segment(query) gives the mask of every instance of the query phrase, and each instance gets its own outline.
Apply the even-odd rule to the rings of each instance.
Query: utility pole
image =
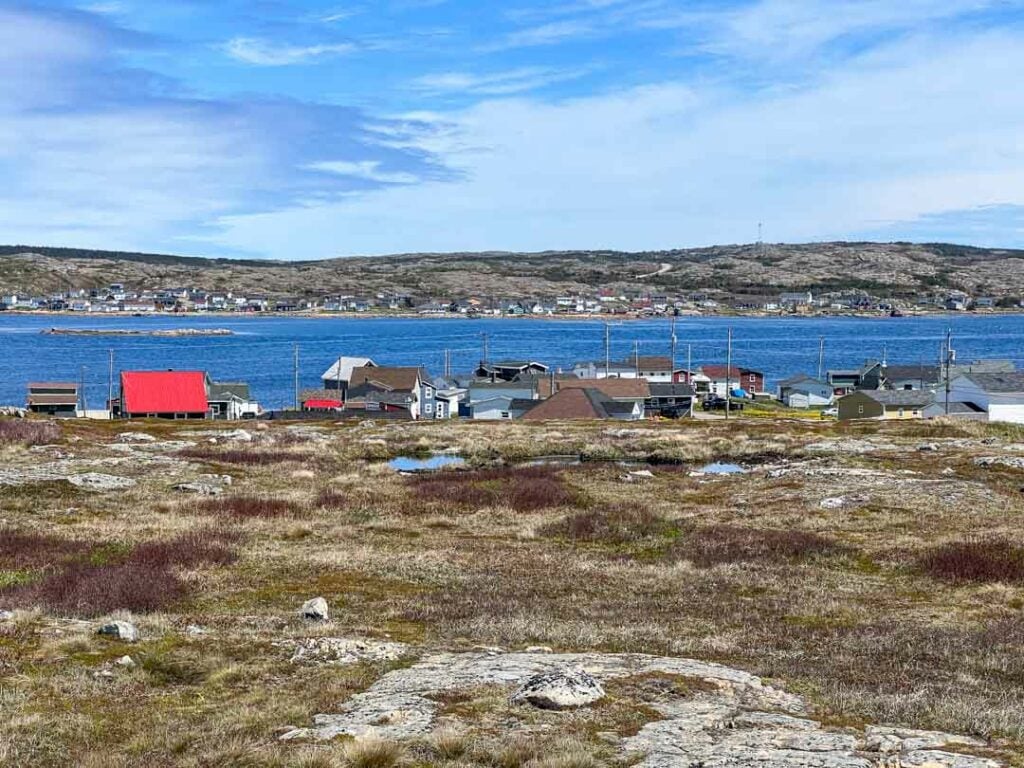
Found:
[[[488,363],[489,353],[489,335],[485,332],[481,334],[482,340],[482,356],[483,354],[482,364],[486,365]]]
[[[944,385],[945,391],[945,402],[944,411],[946,416],[949,416],[951,388],[950,373],[951,366],[955,353],[951,345],[951,328],[947,328],[947,332],[945,346],[945,381]]]
[[[113,419],[113,406],[112,404],[113,388],[114,350],[112,348],[108,350],[109,356],[108,381],[108,394],[107,403],[108,415],[111,420]]]
[[[85,380],[86,368],[83,364],[80,368],[80,375],[79,392],[81,400],[81,407],[83,412],[87,411],[87,400],[85,392]]]
[[[675,382],[675,377],[677,350],[676,319],[674,315],[671,320],[671,352],[670,375],[670,381]]]
[[[690,404],[690,417],[693,418],[694,408],[694,402],[696,394],[692,377],[692,344],[687,344],[687,357],[686,380],[691,389]]]
[[[635,340],[633,345],[634,347],[634,362],[635,376],[638,380],[640,377],[639,354],[639,341]]]
[[[293,346],[293,365],[294,387],[294,406],[296,411],[301,410],[299,387],[299,347],[296,342]]]
[[[731,370],[732,348],[732,329],[729,328],[727,338],[727,354],[726,377],[726,396],[725,417],[727,421],[730,417],[731,405]]]
[[[818,370],[817,377],[819,381],[823,380],[824,372],[824,362],[825,336],[820,336],[819,341]]]
[[[609,378],[610,374],[610,326],[607,322],[604,324],[605,336],[605,379]]]

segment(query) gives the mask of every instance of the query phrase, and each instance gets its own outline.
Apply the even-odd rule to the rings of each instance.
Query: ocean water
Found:
[[[0,404],[23,404],[28,381],[85,379],[89,408],[102,407],[107,393],[109,349],[114,351],[115,382],[119,370],[204,370],[220,380],[246,380],[265,407],[284,407],[294,400],[293,349],[298,345],[300,388],[318,387],[320,374],[340,355],[367,355],[381,364],[422,365],[434,374],[442,374],[445,350],[450,350],[454,371],[468,371],[480,360],[486,333],[490,359],[531,358],[565,369],[577,360],[604,359],[604,324],[602,320],[358,318],[242,317],[110,317],[14,315],[0,313]],[[795,373],[816,373],[819,338],[824,337],[826,367],[850,367],[885,354],[890,363],[937,363],[944,334],[951,328],[959,362],[992,357],[1010,358],[1024,368],[1024,315],[959,315],[899,318],[680,318],[677,323],[678,363],[685,366],[689,346],[694,365],[726,362],[727,329],[733,329],[733,363],[765,371],[769,386]],[[628,359],[636,344],[642,356],[670,353],[670,320],[616,321],[611,326],[612,359]],[[235,335],[214,337],[80,336],[44,335],[42,331],[51,328],[151,330],[185,328],[228,328]]]

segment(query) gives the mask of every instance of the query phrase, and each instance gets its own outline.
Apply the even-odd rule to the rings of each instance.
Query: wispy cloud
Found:
[[[562,70],[542,67],[524,67],[498,72],[484,73],[450,72],[425,75],[413,81],[413,87],[423,93],[436,95],[457,94],[492,96],[518,94],[577,79],[586,75],[587,69]]]
[[[582,19],[572,19],[552,22],[524,28],[511,32],[495,42],[483,46],[483,50],[496,51],[507,49],[554,45],[570,40],[592,35],[598,31],[598,27],[590,21]]]
[[[247,64],[270,67],[303,64],[322,58],[343,55],[356,50],[357,46],[351,43],[318,44],[302,46],[279,44],[260,38],[236,37],[224,44],[223,49],[230,57]]]
[[[413,184],[419,181],[420,177],[412,173],[381,170],[381,163],[377,161],[319,161],[306,166],[311,170],[384,184]]]

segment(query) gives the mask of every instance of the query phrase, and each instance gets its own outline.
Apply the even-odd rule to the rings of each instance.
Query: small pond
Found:
[[[389,461],[388,465],[394,469],[404,472],[425,472],[438,470],[450,467],[457,467],[466,464],[465,459],[459,456],[446,454],[439,454],[426,458],[398,457]]]
[[[722,475],[745,474],[746,470],[734,463],[728,463],[716,462],[697,469],[698,473],[716,475]]]

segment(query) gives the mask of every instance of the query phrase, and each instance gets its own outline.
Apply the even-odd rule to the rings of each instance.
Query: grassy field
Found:
[[[733,421],[660,424],[465,424],[261,425],[249,443],[231,439],[209,425],[0,422],[0,484],[0,517],[0,608],[15,611],[0,627],[0,764],[42,766],[386,766],[399,764],[479,766],[582,766],[614,763],[599,730],[627,725],[637,710],[602,709],[600,724],[576,717],[560,721],[540,741],[488,730],[475,739],[445,731],[412,745],[280,742],[280,734],[336,707],[403,661],[364,662],[342,667],[293,665],[289,647],[311,636],[364,637],[407,643],[416,653],[489,647],[650,653],[715,661],[752,672],[812,702],[817,718],[838,727],[875,722],[969,734],[988,740],[993,754],[1018,765],[1024,755],[1024,547],[1021,533],[1024,433],[1014,428],[948,423],[844,426],[829,422],[740,418]],[[385,459],[457,451],[467,466],[430,475],[400,476]],[[99,472],[136,480],[130,489],[99,492],[31,472]],[[482,689],[446,703],[453,716],[482,721],[504,698]],[[143,638],[131,646],[99,637],[95,628],[113,617],[134,620]],[[302,602],[317,595],[328,599],[332,621],[313,626],[297,614]],[[221,482],[233,478],[218,497],[174,491],[179,482]],[[693,470],[718,460],[738,461],[748,473],[706,477]],[[531,464],[550,455],[583,457],[582,463]],[[150,434],[156,442],[126,442],[118,432]],[[643,685],[624,685],[614,700],[627,702]],[[654,477],[624,479],[643,465]]]

